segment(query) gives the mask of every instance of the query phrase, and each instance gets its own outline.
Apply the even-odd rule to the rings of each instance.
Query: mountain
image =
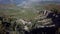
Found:
[[[9,0],[0,0],[0,4],[10,4],[12,2]]]
[[[23,2],[25,0],[0,0],[0,4],[18,4]]]
[[[37,3],[41,5],[45,5],[48,4],[46,5],[51,4],[60,4],[60,1],[41,1]]]
[[[25,1],[28,2],[34,2],[45,3],[60,3],[60,1],[58,0],[0,0],[0,4],[20,4]]]
[[[23,6],[28,7],[30,7],[32,4],[32,6],[39,5],[43,5],[56,4],[60,4],[60,1],[57,0],[57,1],[52,0],[54,1],[45,1],[47,0],[44,1],[40,0],[42,1],[34,0],[0,0],[0,8],[10,8],[19,7],[17,8],[21,7],[22,6],[23,8]],[[20,6],[18,7],[18,6],[16,5],[22,5]],[[36,2],[37,1],[39,2]]]

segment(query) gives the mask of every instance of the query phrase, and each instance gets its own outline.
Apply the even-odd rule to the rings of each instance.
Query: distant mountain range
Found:
[[[0,0],[0,8],[6,8],[17,7],[16,5],[21,4],[21,2],[26,1],[24,0],[14,0],[16,1],[8,0],[4,1],[6,0]],[[34,4],[46,5],[47,3],[47,5],[50,4],[59,4],[60,6],[60,1],[41,1],[37,3]],[[32,5],[33,5],[33,4],[32,3]]]
[[[38,2],[41,4],[60,4],[60,1],[40,1],[42,2]]]
[[[23,2],[25,0],[0,0],[0,4],[18,4]]]
[[[0,0],[0,4],[19,4],[25,1],[29,1],[31,0],[4,0]],[[46,0],[39,0],[41,1],[37,0],[32,0],[31,1],[35,1],[36,2],[37,1],[41,3],[60,3],[60,1],[58,0],[50,0],[52,1],[48,0],[50,1]]]

